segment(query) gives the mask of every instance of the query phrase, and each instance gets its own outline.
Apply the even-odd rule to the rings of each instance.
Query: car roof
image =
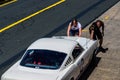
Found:
[[[71,50],[72,50],[77,43],[76,41],[65,39],[49,38],[43,38],[39,39],[33,43],[32,43],[28,49],[40,49],[51,50],[67,53],[65,54],[69,54]]]

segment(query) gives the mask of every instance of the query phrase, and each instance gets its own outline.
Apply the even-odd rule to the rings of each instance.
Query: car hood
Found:
[[[54,70],[42,69],[38,69],[30,68],[19,66],[14,66],[12,67],[7,71],[3,74],[1,80],[57,80],[59,70],[58,72],[58,70]]]

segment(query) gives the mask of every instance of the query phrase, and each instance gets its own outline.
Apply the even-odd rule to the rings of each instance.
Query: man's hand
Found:
[[[102,36],[104,36],[104,32],[102,32]]]

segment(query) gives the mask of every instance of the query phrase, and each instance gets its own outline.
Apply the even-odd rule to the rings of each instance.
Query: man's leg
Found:
[[[102,38],[100,39],[99,40],[99,47],[102,48],[103,38]]]

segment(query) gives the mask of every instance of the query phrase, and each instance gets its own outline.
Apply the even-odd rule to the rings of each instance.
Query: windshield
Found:
[[[64,53],[54,51],[48,50],[28,50],[22,60],[20,64],[22,66],[30,67],[34,68],[47,69],[58,69],[62,64],[66,56],[66,54]]]

